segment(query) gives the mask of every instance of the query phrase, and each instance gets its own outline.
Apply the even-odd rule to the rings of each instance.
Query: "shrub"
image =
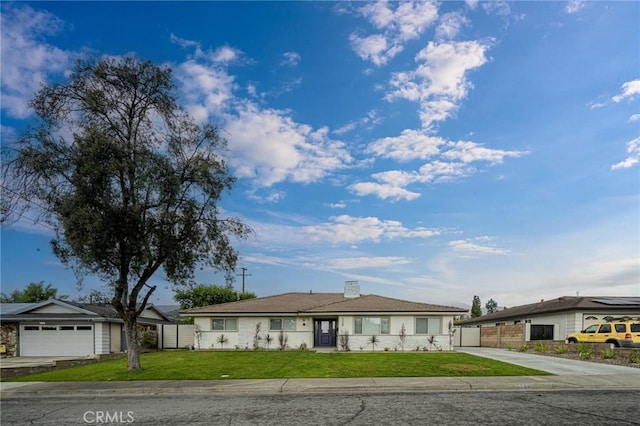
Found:
[[[228,342],[228,338],[223,334],[222,334],[216,339],[217,343],[220,343],[222,349],[224,348],[224,344]]]
[[[537,344],[536,342],[535,348],[536,352],[543,354],[547,352],[549,347],[547,343],[545,342],[538,342]]]
[[[581,343],[577,345],[577,350],[578,354],[581,359],[589,359],[591,358],[593,354],[593,350],[589,345],[582,343]]]
[[[602,359],[614,359],[616,356],[614,349],[610,348],[607,349],[602,351],[601,354],[600,353]]]
[[[564,345],[561,345],[555,348],[555,353],[559,355],[564,354],[566,354],[568,351],[568,347]]]
[[[306,342],[302,342],[299,346],[299,350],[302,351],[307,351],[308,349],[307,343]]]
[[[527,352],[529,349],[528,343],[527,345],[526,343],[522,345],[519,349],[520,352]]]
[[[375,345],[380,342],[376,335],[372,335],[369,339],[368,341],[372,346],[372,350],[375,351]]]
[[[640,351],[634,351],[629,355],[629,359],[631,363],[633,363],[640,364]]]

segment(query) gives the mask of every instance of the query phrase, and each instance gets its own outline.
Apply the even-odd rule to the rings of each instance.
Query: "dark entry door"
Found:
[[[315,339],[314,346],[336,346],[335,334],[336,335],[336,319],[314,319]]]

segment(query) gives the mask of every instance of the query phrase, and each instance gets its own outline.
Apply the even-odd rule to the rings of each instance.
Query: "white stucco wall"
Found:
[[[452,340],[449,335],[448,328],[449,322],[454,320],[452,315],[400,315],[396,316],[370,314],[357,316],[388,316],[390,320],[389,334],[380,334],[376,335],[378,341],[373,348],[370,342],[371,335],[358,335],[354,334],[355,316],[345,315],[338,316],[337,323],[338,333],[336,348],[339,348],[339,335],[349,333],[349,346],[351,351],[382,351],[386,349],[390,351],[412,351],[418,348],[430,350],[453,350]],[[237,317],[237,330],[212,330],[212,317],[194,317],[194,329],[199,331],[200,339],[197,331],[194,345],[198,349],[223,348],[218,340],[223,333],[227,341],[224,345],[225,350],[237,347],[243,349],[253,349],[253,344],[256,328],[256,324],[260,323],[259,344],[260,348],[266,348],[266,337],[268,333],[272,339],[269,345],[269,349],[279,349],[279,330],[269,330],[270,318],[292,318],[280,316],[268,317]],[[306,344],[309,349],[314,348],[314,317],[310,316],[296,317],[296,331],[284,331],[287,338],[287,349],[297,349],[302,344]],[[442,321],[440,332],[432,334],[435,339],[433,343],[429,342],[430,334],[415,335],[415,321],[417,317],[438,318]],[[404,323],[406,337],[403,349],[400,339],[400,331]]]

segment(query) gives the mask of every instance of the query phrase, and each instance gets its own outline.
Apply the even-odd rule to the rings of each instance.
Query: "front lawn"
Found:
[[[141,380],[258,379],[288,378],[351,378],[374,377],[438,377],[548,375],[548,373],[472,355],[454,352],[448,353],[316,353],[312,351],[257,352],[245,351],[165,351],[144,354],[140,357],[144,371],[129,373],[126,368],[126,358],[100,362],[15,378],[14,381],[118,381]]]

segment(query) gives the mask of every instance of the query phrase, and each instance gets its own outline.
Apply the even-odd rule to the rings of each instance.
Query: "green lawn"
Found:
[[[258,352],[242,351],[167,351],[143,354],[141,360],[144,371],[131,373],[126,370],[126,358],[101,362],[15,378],[14,381],[119,381],[142,380],[241,379],[301,378],[410,377],[502,376],[537,375],[547,375],[549,373],[462,353],[410,352],[406,353],[316,353],[312,351]]]

